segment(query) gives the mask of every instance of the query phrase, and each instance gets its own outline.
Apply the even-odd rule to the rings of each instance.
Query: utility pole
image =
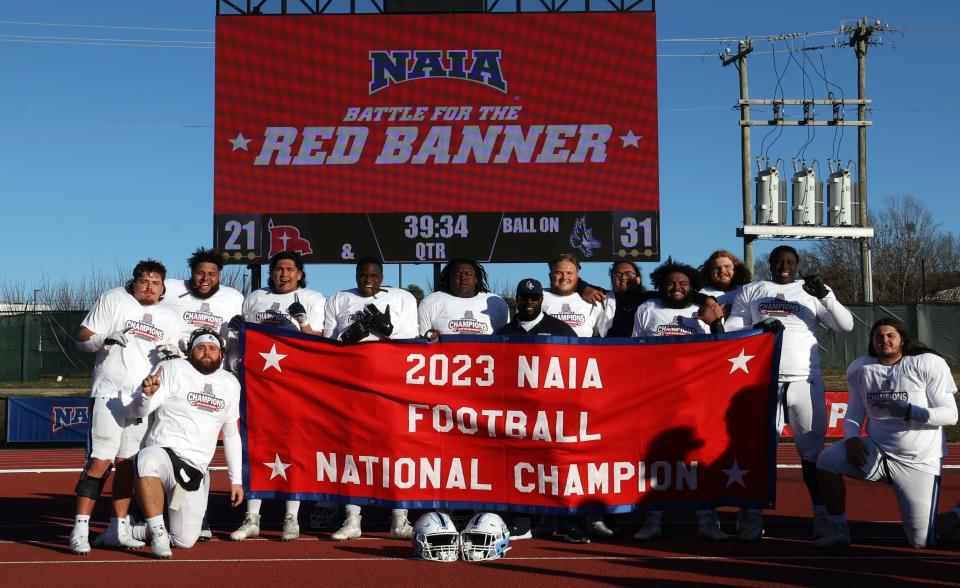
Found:
[[[874,33],[874,28],[867,25],[867,20],[865,16],[860,21],[850,37],[850,45],[854,46],[857,59],[858,83],[858,98],[861,102],[858,106],[858,121],[866,121],[866,56],[869,38]],[[859,226],[868,227],[867,188],[866,128],[866,126],[859,126],[858,131],[858,192],[860,203]],[[873,303],[872,264],[870,246],[867,238],[860,238],[861,273],[864,303]]]
[[[733,54],[728,50],[719,54],[724,66],[735,64],[739,72],[740,92],[741,162],[744,225],[737,229],[737,235],[744,239],[744,262],[752,271],[754,263],[753,241],[757,239],[855,239],[860,241],[861,255],[861,274],[864,302],[873,303],[872,273],[869,240],[874,237],[874,229],[868,226],[867,200],[866,127],[872,124],[866,117],[867,106],[872,102],[865,97],[865,56],[871,35],[883,30],[890,30],[884,25],[868,26],[864,17],[853,27],[844,27],[838,32],[851,35],[849,45],[855,47],[858,60],[858,99],[837,99],[830,95],[825,99],[750,99],[747,80],[746,57],[754,49],[750,39],[739,42],[737,54]],[[786,224],[786,216],[770,222],[752,218],[754,209],[749,126],[826,127],[858,126],[858,190],[860,209],[856,227],[850,222],[834,225],[824,225],[803,220],[798,225],[794,208],[794,225]],[[772,120],[750,120],[750,105],[773,106],[774,114]],[[833,109],[833,120],[816,120],[815,105],[830,105]],[[782,114],[785,106],[803,108],[803,119],[786,120]],[[844,120],[843,106],[858,106],[858,120]],[[776,38],[790,38],[798,35],[782,35]],[[782,200],[777,200],[772,206],[782,206]]]
[[[744,226],[751,224],[751,215],[753,206],[750,143],[750,125],[741,123],[741,163],[743,207],[743,220]],[[734,55],[721,56],[723,67],[735,62],[739,73],[741,122],[749,121],[749,90],[747,78],[747,65],[746,56],[753,51],[753,45],[750,39],[738,42],[738,52]],[[753,251],[753,237],[744,236],[744,265],[753,273],[754,258]]]

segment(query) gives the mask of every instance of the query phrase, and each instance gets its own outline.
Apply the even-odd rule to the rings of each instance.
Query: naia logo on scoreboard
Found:
[[[369,86],[369,94],[371,95],[391,85],[415,80],[433,78],[447,78],[464,80],[479,83],[506,94],[507,84],[500,66],[501,50],[393,50],[391,51],[369,51],[369,57],[371,64],[371,80]]]
[[[302,255],[311,254],[313,253],[310,241],[300,236],[300,229],[292,225],[275,225],[271,219],[268,223],[268,228],[270,236],[270,249],[268,257],[284,251],[296,252]]]

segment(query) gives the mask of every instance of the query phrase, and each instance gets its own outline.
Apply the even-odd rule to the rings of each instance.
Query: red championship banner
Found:
[[[613,344],[605,340],[523,339],[452,337],[431,344],[420,341],[346,344],[248,323],[245,334],[243,424],[245,485],[251,497],[310,499],[413,508],[471,508],[563,513],[581,510],[620,512],[636,509],[711,505],[772,506],[775,494],[775,377],[779,351],[778,337],[767,333],[648,339],[642,344]]]
[[[588,12],[554,13],[226,16],[217,18],[214,206],[217,244],[231,262],[262,259],[281,249],[301,251],[309,263],[338,262],[376,253],[388,261],[440,261],[463,256],[484,260],[533,261],[551,256],[542,252],[577,248],[582,258],[656,260],[659,256],[658,134],[655,12]]]

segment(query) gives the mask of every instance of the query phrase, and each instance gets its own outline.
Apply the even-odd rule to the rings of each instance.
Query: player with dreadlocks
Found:
[[[485,269],[476,260],[459,258],[449,261],[441,272],[437,291],[424,298],[418,310],[419,332],[432,339],[440,335],[459,334],[482,335],[492,335],[509,321],[509,312],[506,302],[499,296],[490,292]]]
[[[659,296],[640,305],[635,315],[633,337],[684,336],[723,332],[722,317],[716,305],[702,307],[694,303],[694,296],[701,287],[699,272],[690,265],[675,262],[670,258],[650,274],[651,282]],[[716,509],[699,509],[695,512],[697,537],[715,540],[726,540],[729,536],[720,530]],[[662,536],[662,511],[648,511],[644,526],[633,536],[637,539],[648,540]]]

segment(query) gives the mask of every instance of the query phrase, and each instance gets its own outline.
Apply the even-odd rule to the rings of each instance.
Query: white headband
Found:
[[[218,338],[212,334],[206,333],[208,334],[203,334],[197,337],[194,340],[191,346],[191,351],[198,345],[202,343],[213,343],[220,347],[220,342]]]

